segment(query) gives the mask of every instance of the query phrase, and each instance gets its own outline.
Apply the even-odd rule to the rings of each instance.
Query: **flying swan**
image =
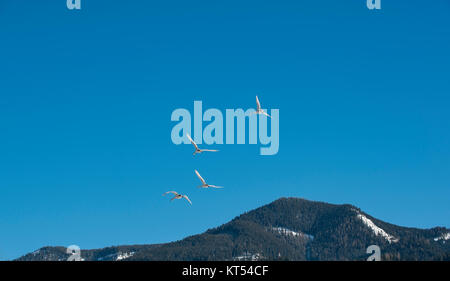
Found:
[[[197,170],[195,170],[195,172],[197,176],[200,180],[202,183],[202,185],[197,187],[202,188],[206,188],[210,187],[215,188],[222,188],[224,187],[213,185],[207,184],[206,182],[201,176]]]
[[[173,201],[174,199],[178,199],[185,198],[192,206],[192,203],[188,197],[187,195],[182,195],[178,193],[175,191],[168,191],[164,193],[163,196],[169,193],[173,193],[174,195],[174,197],[169,201]]]
[[[220,150],[204,149],[200,149],[197,145],[192,139],[189,134],[186,134],[188,138],[192,144],[195,148],[195,150],[193,154],[194,155],[198,153],[207,152],[216,152]]]

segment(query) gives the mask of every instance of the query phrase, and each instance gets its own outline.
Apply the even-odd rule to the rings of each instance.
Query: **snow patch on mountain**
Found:
[[[120,252],[111,254],[101,257],[97,258],[98,261],[114,261],[112,260],[118,261],[126,259],[134,255],[134,252],[129,252],[121,253],[123,252]]]
[[[307,234],[305,234],[301,232],[296,232],[286,228],[280,227],[273,227],[272,230],[277,232],[282,235],[297,237],[304,237],[312,240],[313,238],[314,240],[314,236]]]
[[[445,233],[438,237],[434,238],[434,241],[444,240],[445,243],[445,241],[450,239],[450,231],[449,233]]]
[[[273,227],[272,229],[280,234],[284,235],[297,237],[302,235],[301,233],[290,230],[286,228],[278,227]]]
[[[259,253],[257,253],[253,254],[247,251],[240,256],[238,256],[231,258],[235,261],[256,261],[261,260],[263,256]]]
[[[119,253],[117,257],[116,256],[116,261],[117,261],[121,260],[126,259],[134,255],[134,252],[129,252],[124,253]]]
[[[399,239],[389,234],[384,230],[373,223],[372,220],[371,220],[362,214],[358,212],[357,213],[357,217],[367,226],[371,229],[376,236],[380,236],[384,238],[390,243],[395,243],[399,241]]]

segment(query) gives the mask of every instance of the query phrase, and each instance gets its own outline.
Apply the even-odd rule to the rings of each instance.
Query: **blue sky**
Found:
[[[450,226],[450,52],[450,4],[447,0],[424,1],[382,1],[382,10],[367,10],[365,0],[333,1],[95,1],[82,0],[82,11],[68,11],[64,1],[0,1],[0,259],[12,259],[46,245],[79,245],[82,249],[124,244],[159,243],[180,239],[226,222],[242,213],[287,195],[334,203],[349,203],[380,219],[404,226],[417,227]],[[253,108],[256,94],[266,108],[280,108],[280,150],[275,156],[259,156],[259,145],[218,145],[219,152],[192,157],[192,146],[172,144],[170,114],[177,108],[193,109],[193,100],[203,100],[203,108]],[[189,194],[194,204],[190,207],[181,201],[171,202],[160,195],[169,189]],[[225,186],[223,190],[199,190],[193,169],[198,169],[208,181]]]

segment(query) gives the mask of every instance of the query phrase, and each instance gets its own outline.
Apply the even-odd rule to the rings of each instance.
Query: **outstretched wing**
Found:
[[[201,149],[201,151],[212,152],[216,152],[220,150],[206,149]]]
[[[272,117],[267,113],[263,111],[262,114],[263,114],[269,117],[270,118]]]
[[[183,195],[183,199],[184,197],[192,206],[192,203],[188,197],[189,196]]]
[[[257,95],[256,98],[257,110],[258,112],[261,108],[261,106]]]
[[[206,184],[205,180],[201,177],[201,176],[197,170],[195,170],[195,172],[197,176],[201,181],[205,186]]]
[[[199,149],[197,145],[190,136],[189,134],[186,134],[191,143],[193,144],[196,149]]]
[[[175,191],[168,191],[164,193],[163,196],[169,193],[173,193],[175,195],[179,194]]]
[[[222,186],[208,185],[209,187],[216,188],[224,188]]]

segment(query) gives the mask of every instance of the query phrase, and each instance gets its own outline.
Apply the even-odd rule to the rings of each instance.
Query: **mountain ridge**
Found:
[[[192,235],[176,241],[158,244],[113,246],[100,249],[82,250],[81,257],[85,260],[227,260],[365,260],[368,256],[365,249],[371,245],[378,245],[381,250],[382,260],[450,260],[450,229],[443,227],[435,227],[428,229],[399,226],[374,218],[357,207],[349,204],[334,204],[293,197],[282,197],[270,203],[246,212],[219,226],[211,228],[200,234]],[[69,257],[65,247],[45,247],[16,259],[20,261],[35,260],[65,260]]]

